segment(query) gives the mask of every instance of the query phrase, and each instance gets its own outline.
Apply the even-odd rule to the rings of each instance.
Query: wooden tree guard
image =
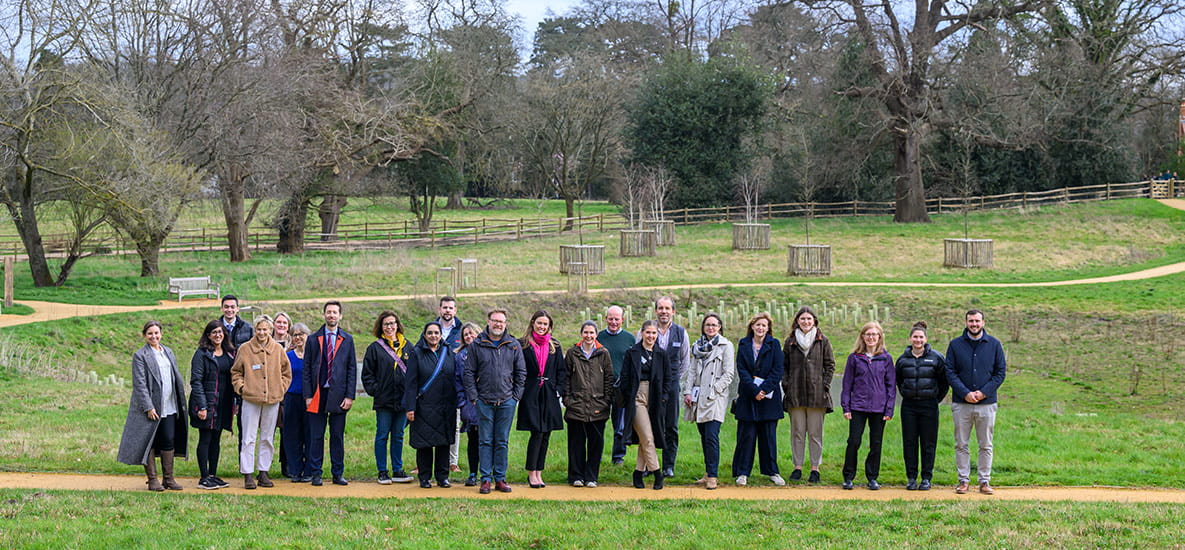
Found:
[[[560,274],[568,274],[569,265],[575,262],[586,264],[586,274],[603,274],[605,270],[604,255],[604,245],[560,245],[559,256],[560,261],[559,266]]]
[[[588,264],[584,262],[573,261],[569,263],[566,269],[568,277],[568,291],[573,294],[582,294],[587,292],[588,286]]]
[[[456,280],[457,269],[453,267],[450,266],[437,268],[434,286],[434,296],[452,295],[456,295],[457,291]],[[441,292],[441,287],[442,279],[447,286],[444,288],[445,292]]]
[[[625,257],[652,257],[656,255],[657,237],[655,231],[651,230],[621,230],[620,235],[620,256]]]
[[[831,259],[831,245],[800,245],[788,245],[788,274],[792,276],[813,275],[830,275],[832,266]]]
[[[453,285],[457,290],[477,288],[478,284],[478,260],[473,258],[458,258],[456,261],[455,279]]]
[[[657,246],[675,246],[676,242],[674,229],[675,225],[673,220],[643,220],[643,229],[653,230],[656,234],[657,241],[656,242]]]
[[[771,225],[767,224],[747,223],[732,223],[733,233],[733,238],[732,245],[734,250],[768,250],[770,246]]]
[[[993,241],[989,239],[944,239],[944,267],[975,268],[993,268]]]

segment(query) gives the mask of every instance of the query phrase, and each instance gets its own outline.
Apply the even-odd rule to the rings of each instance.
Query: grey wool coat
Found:
[[[159,424],[163,419],[152,421],[148,419],[147,412],[154,409],[159,413],[163,410],[161,378],[152,354],[151,348],[146,344],[132,355],[132,390],[128,412],[117,457],[118,462],[131,465],[146,465],[152,455],[152,446]],[[173,372],[174,397],[177,410],[174,448],[176,457],[187,457],[187,440],[188,422],[184,381],[179,373],[174,353],[170,348],[164,347],[165,354],[169,359]]]

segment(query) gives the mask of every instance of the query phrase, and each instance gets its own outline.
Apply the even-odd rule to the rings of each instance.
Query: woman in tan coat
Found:
[[[801,480],[805,456],[806,438],[810,441],[811,464],[810,483],[819,483],[823,433],[824,415],[833,411],[830,389],[835,367],[834,355],[831,343],[818,327],[818,319],[811,308],[804,306],[796,313],[791,334],[787,336],[784,347],[785,371],[782,381],[784,396],[783,407],[790,415],[792,430],[792,457],[794,469],[789,479],[795,481]]]
[[[231,381],[234,391],[243,397],[240,414],[242,443],[240,453],[240,471],[244,476],[244,489],[256,489],[256,480],[252,477],[258,463],[258,486],[273,487],[268,475],[274,453],[274,435],[281,401],[292,379],[290,362],[282,346],[270,337],[274,324],[269,316],[263,315],[256,321],[254,337],[240,346],[231,370]],[[257,442],[259,450],[257,463],[256,456]]]

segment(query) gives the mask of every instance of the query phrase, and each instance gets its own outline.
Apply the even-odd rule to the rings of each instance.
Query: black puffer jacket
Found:
[[[373,410],[383,409],[398,412],[404,412],[402,401],[404,396],[404,381],[406,373],[408,356],[408,348],[412,347],[411,343],[406,344],[401,351],[400,364],[386,351],[388,346],[377,340],[369,345],[364,356],[361,374],[362,383],[367,394],[373,396]]]
[[[896,381],[901,398],[907,400],[933,400],[939,403],[946,395],[949,386],[944,373],[945,360],[941,353],[932,350],[928,344],[925,347],[925,353],[920,357],[915,357],[910,347],[906,347],[904,352],[896,361]]]

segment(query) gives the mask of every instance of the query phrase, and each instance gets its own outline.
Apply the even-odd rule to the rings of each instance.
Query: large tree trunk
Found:
[[[893,130],[894,158],[895,215],[893,221],[904,223],[926,223],[930,221],[926,210],[925,193],[920,162],[920,150],[921,134],[907,122],[897,125]]]
[[[17,205],[8,204],[9,210],[26,251],[35,287],[50,287],[55,285],[50,273],[44,247],[37,220],[35,209],[31,201],[22,201]]]
[[[347,204],[347,197],[340,195],[326,195],[323,199],[319,208],[318,212],[321,222],[321,241],[332,241],[336,240],[337,227],[339,222],[341,209]]]
[[[463,201],[464,191],[459,190],[449,194],[445,208],[448,209],[464,209]]]
[[[160,250],[168,233],[157,236],[153,236],[147,239],[140,239],[135,243],[137,252],[141,261],[140,277],[154,277],[159,275],[159,260]]]
[[[277,227],[279,235],[277,246],[277,251],[282,254],[292,254],[304,252],[305,224],[309,203],[303,196],[299,197],[293,196],[283,208],[280,216],[277,221]]]
[[[232,169],[219,175],[223,213],[226,222],[229,253],[231,262],[243,262],[251,259],[248,240],[247,228],[248,222],[245,212],[245,183],[238,170]]]

